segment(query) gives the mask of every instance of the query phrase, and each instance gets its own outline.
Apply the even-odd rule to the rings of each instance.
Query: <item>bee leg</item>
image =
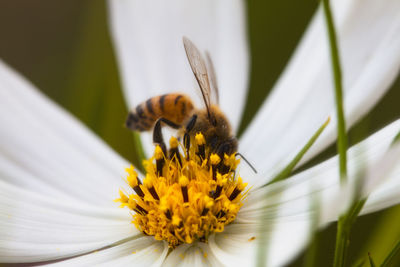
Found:
[[[256,175],[257,174],[257,170],[255,168],[242,154],[238,152],[237,153],[236,151],[235,156],[238,156],[242,158],[249,166],[253,171]]]
[[[155,124],[153,132],[153,141],[156,145],[157,143],[161,148],[165,156],[167,156],[166,143],[165,145],[164,139],[162,133],[161,127],[161,123],[164,123],[172,128],[177,129],[181,128],[180,127],[180,126],[169,120],[164,118],[159,118]]]
[[[184,145],[186,149],[187,155],[187,159],[189,156],[190,140],[190,136],[189,134],[190,132],[193,128],[195,124],[197,119],[197,115],[195,113],[190,119],[188,123],[186,124],[185,128],[185,132],[183,140],[184,141]]]

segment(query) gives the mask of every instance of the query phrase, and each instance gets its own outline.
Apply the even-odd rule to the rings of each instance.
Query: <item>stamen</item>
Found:
[[[195,137],[195,139],[197,144],[198,152],[196,153],[200,158],[202,162],[205,158],[205,141],[204,137],[201,133],[197,133]]]
[[[156,160],[157,176],[161,176],[163,167],[165,163],[163,150],[161,148],[159,145],[157,145],[155,150],[155,154],[154,155]]]
[[[222,210],[221,210],[217,213],[216,217],[219,219],[225,216],[226,213]]]
[[[207,214],[210,209],[214,204],[213,200],[210,197],[206,196],[204,198],[204,202],[205,204],[203,210],[201,214],[201,216],[205,216]]]
[[[136,171],[134,171],[134,168],[131,164],[130,168],[126,168],[126,170],[129,174],[127,178],[128,183],[130,186],[136,193],[136,194],[142,198],[144,197],[144,194],[140,186],[142,184],[140,180]]]
[[[211,196],[215,199],[219,197],[221,193],[223,188],[226,184],[227,183],[227,179],[225,178],[224,180],[220,174],[217,174],[217,177],[218,183],[215,191],[212,192]]]
[[[134,203],[134,207],[133,205],[132,209],[139,213],[146,215],[148,214],[148,212],[138,204],[136,202],[132,202]]]
[[[170,144],[169,159],[172,160],[176,160],[178,161],[180,166],[182,166],[181,155],[180,156],[178,145],[179,145],[178,142],[177,138],[176,138],[172,136],[170,140]]]
[[[212,166],[212,175],[214,180],[216,180],[218,165],[219,164],[221,160],[219,156],[216,154],[211,154],[210,158],[210,162]]]
[[[189,200],[187,186],[189,183],[189,181],[187,177],[183,176],[182,175],[179,179],[179,184],[181,185],[181,189],[184,202],[188,202]]]
[[[235,199],[243,190],[247,184],[248,183],[244,184],[243,185],[242,180],[239,176],[238,183],[233,191],[229,197],[229,201],[230,199],[231,201]]]
[[[145,185],[148,190],[152,196],[155,200],[160,200],[160,199],[153,185],[153,181],[152,177],[148,176],[150,177],[146,177],[145,182],[144,180],[145,184]]]
[[[167,209],[165,213],[166,216],[170,221],[172,217],[171,218],[171,213],[169,209]]]
[[[234,154],[221,157],[210,152],[215,150],[206,143],[203,133],[198,133],[194,138],[188,135],[185,143],[187,147],[182,146],[175,137],[170,139],[169,156],[165,153],[160,145],[156,145],[153,157],[143,162],[146,173],[142,183],[133,167],[127,168],[127,181],[134,194],[127,194],[120,190],[120,197],[116,201],[120,202],[122,207],[127,207],[134,212],[133,217],[133,223],[145,235],[153,236],[157,240],[165,240],[172,249],[184,243],[201,242],[207,242],[208,237],[213,233],[222,232],[226,225],[233,222],[242,204],[242,200],[248,192],[243,192],[246,185],[241,178],[236,176],[235,170],[239,161],[234,159]],[[186,150],[186,157],[181,156],[180,148]],[[189,138],[193,138],[193,145],[190,145]],[[225,170],[221,173],[222,166],[227,166]]]
[[[168,200],[166,198],[162,198],[160,202],[160,210],[164,212],[165,216],[170,220],[172,219],[172,216],[168,206]]]

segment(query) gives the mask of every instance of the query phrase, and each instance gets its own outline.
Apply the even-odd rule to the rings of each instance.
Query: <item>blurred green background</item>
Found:
[[[49,0],[16,0],[12,1],[0,0],[0,58],[16,69],[31,81],[47,95],[78,118],[119,153],[132,162],[136,162],[131,133],[122,126],[127,113],[120,89],[120,82],[108,30],[106,5],[104,1],[74,0],[55,1]],[[241,130],[245,127],[273,86],[283,69],[318,5],[318,1],[254,1],[248,0],[247,5],[249,35],[252,57],[250,90]],[[353,262],[370,251],[378,264],[400,237],[400,207],[398,206],[377,213],[361,217],[354,227],[351,238],[349,262]],[[383,126],[400,117],[400,108],[398,102],[400,98],[400,79],[399,77],[389,92],[368,116],[350,130],[350,144],[356,143]],[[335,224],[318,234],[317,266],[331,266],[333,258],[335,233]],[[335,154],[334,144],[310,165]],[[303,253],[290,266],[301,266],[304,259]]]

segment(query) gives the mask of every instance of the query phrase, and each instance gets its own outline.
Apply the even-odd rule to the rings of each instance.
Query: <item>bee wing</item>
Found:
[[[210,81],[214,94],[213,93],[214,99],[216,101],[213,101],[214,103],[219,104],[219,92],[216,75],[214,65],[211,58],[207,50],[206,52],[206,57],[209,75]]]
[[[201,90],[202,94],[208,113],[209,118],[211,118],[210,114],[211,94],[211,89],[207,69],[206,64],[201,54],[195,45],[187,38],[183,36],[183,42],[187,57],[192,70],[198,83]]]

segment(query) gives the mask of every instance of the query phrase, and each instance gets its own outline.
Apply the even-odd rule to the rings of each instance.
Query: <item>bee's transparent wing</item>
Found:
[[[208,113],[210,119],[211,90],[206,64],[201,54],[195,45],[187,38],[183,36],[183,42],[187,57],[192,70],[198,83],[201,90],[202,94]]]
[[[219,104],[219,92],[216,74],[215,71],[214,65],[211,58],[209,53],[206,50],[206,55],[208,71],[210,82],[213,90],[212,90],[214,94],[211,97],[215,96],[213,97],[215,98],[210,100],[216,100],[211,102],[218,104]]]

